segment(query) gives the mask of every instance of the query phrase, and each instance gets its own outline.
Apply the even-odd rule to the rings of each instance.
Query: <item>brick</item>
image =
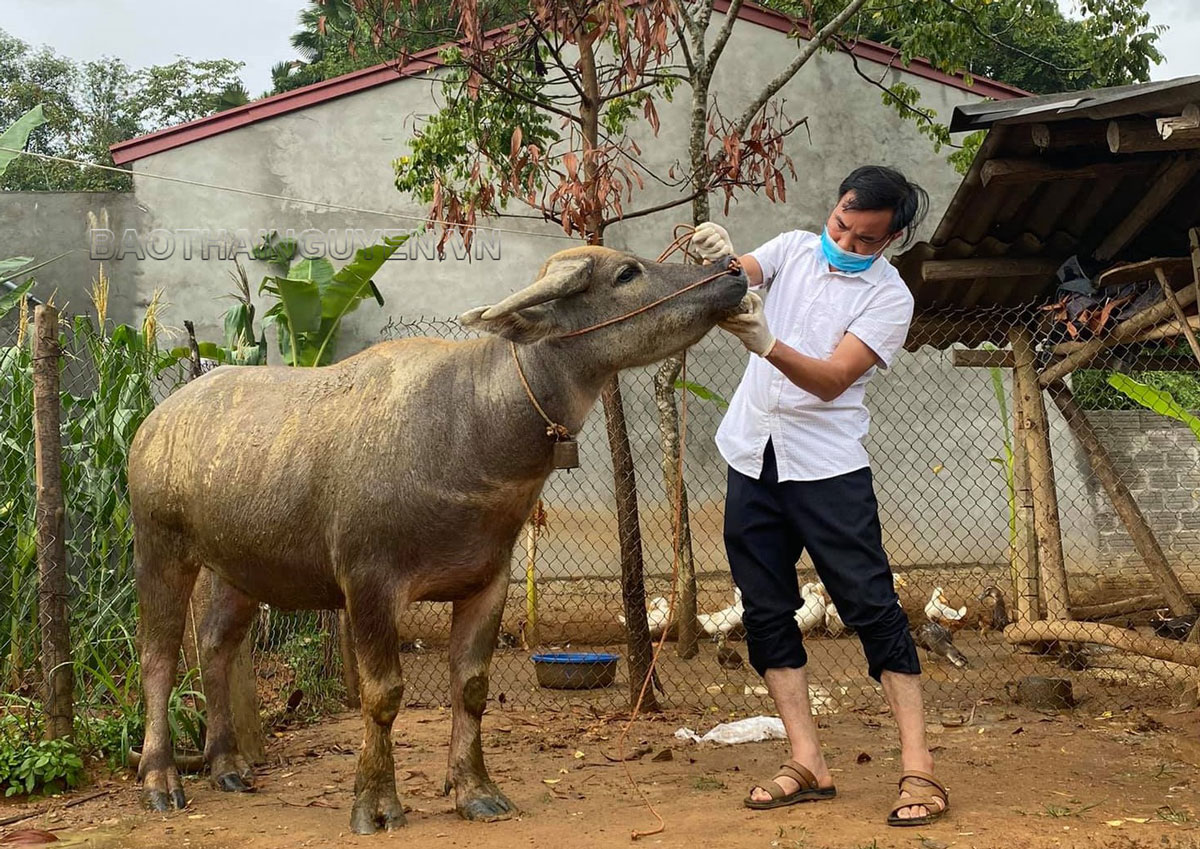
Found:
[[[1152,470],[1147,473],[1148,485],[1150,489],[1159,491],[1174,490],[1179,487],[1179,474],[1173,469],[1167,469],[1163,470]]]

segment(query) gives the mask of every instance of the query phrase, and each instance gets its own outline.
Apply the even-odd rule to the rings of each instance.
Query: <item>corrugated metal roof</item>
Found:
[[[1188,229],[1200,225],[1200,140],[1181,143],[1190,149],[1111,153],[1107,136],[1110,120],[1158,134],[1155,119],[1179,116],[1187,105],[1200,103],[1200,76],[1162,82],[962,106],[954,110],[953,129],[992,128],[932,237],[892,260],[914,293],[919,314],[932,314],[951,309],[1015,306],[1045,301],[1056,290],[1055,267],[1073,254],[1102,268],[1119,261],[1137,261],[1157,256],[1185,256],[1188,252]],[[985,270],[941,261],[1012,259]],[[1130,215],[1140,208],[1150,211],[1147,223],[1136,227]]]

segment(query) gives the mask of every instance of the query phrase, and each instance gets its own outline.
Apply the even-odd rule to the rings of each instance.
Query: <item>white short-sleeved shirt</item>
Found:
[[[896,269],[882,257],[860,275],[831,271],[820,246],[820,236],[804,231],[785,232],[750,253],[762,267],[765,286],[769,286],[764,309],[768,326],[778,339],[803,354],[820,359],[829,358],[846,333],[852,333],[874,352],[884,368],[888,367],[906,339],[913,311],[913,298]],[[764,358],[752,355],[715,438],[725,462],[741,473],[757,479],[761,474],[764,450],[769,438],[773,444],[780,480],[821,480],[850,472],[870,465],[863,441],[869,430],[869,414],[864,403],[865,387],[877,369],[872,367],[836,399],[826,402],[795,385]]]

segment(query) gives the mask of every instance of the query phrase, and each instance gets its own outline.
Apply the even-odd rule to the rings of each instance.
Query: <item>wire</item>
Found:
[[[486,230],[529,236],[567,240],[577,242],[577,238],[564,234],[534,232],[493,226],[452,224],[445,221],[426,217],[360,207],[325,201],[312,200],[210,183],[148,172],[138,172],[134,175],[126,169],[30,151],[4,147],[0,147],[0,151],[34,157],[39,159],[106,171],[142,178],[154,179],[197,187],[287,202],[316,206],[345,211],[376,215],[429,224],[458,227],[465,229]]]

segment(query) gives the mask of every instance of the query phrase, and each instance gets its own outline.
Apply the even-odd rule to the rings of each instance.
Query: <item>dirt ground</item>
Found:
[[[884,849],[888,847],[1103,847],[1200,847],[1200,715],[1157,710],[1076,711],[1060,715],[1040,714],[997,701],[983,701],[967,711],[932,712],[932,739],[941,775],[951,788],[951,814],[929,828],[898,830],[883,825],[898,769],[896,736],[889,717],[876,707],[822,718],[823,738],[839,790],[838,798],[762,813],[741,808],[741,800],[754,778],[768,776],[785,757],[778,741],[721,747],[682,742],[672,735],[682,725],[704,732],[728,715],[680,711],[637,720],[627,746],[649,750],[628,766],[635,781],[665,820],[665,831],[637,841],[651,847],[717,846],[723,849]],[[312,725],[276,730],[254,795],[225,794],[210,789],[199,775],[186,778],[191,805],[183,812],[165,816],[141,811],[133,777],[105,775],[67,798],[0,804],[0,819],[49,805],[54,809],[7,828],[52,830],[66,845],[147,849],[159,847],[281,849],[314,846],[533,847],[603,847],[631,845],[630,831],[656,825],[615,758],[622,718],[601,715],[581,698],[553,710],[525,711],[492,705],[485,719],[485,748],[492,775],[523,811],[515,821],[486,824],[464,822],[455,815],[452,800],[441,795],[450,720],[446,709],[407,709],[397,723],[395,750],[401,798],[410,809],[408,827],[395,833],[360,838],[347,832],[356,754],[362,721],[349,712]],[[65,809],[64,802],[105,794]]]

